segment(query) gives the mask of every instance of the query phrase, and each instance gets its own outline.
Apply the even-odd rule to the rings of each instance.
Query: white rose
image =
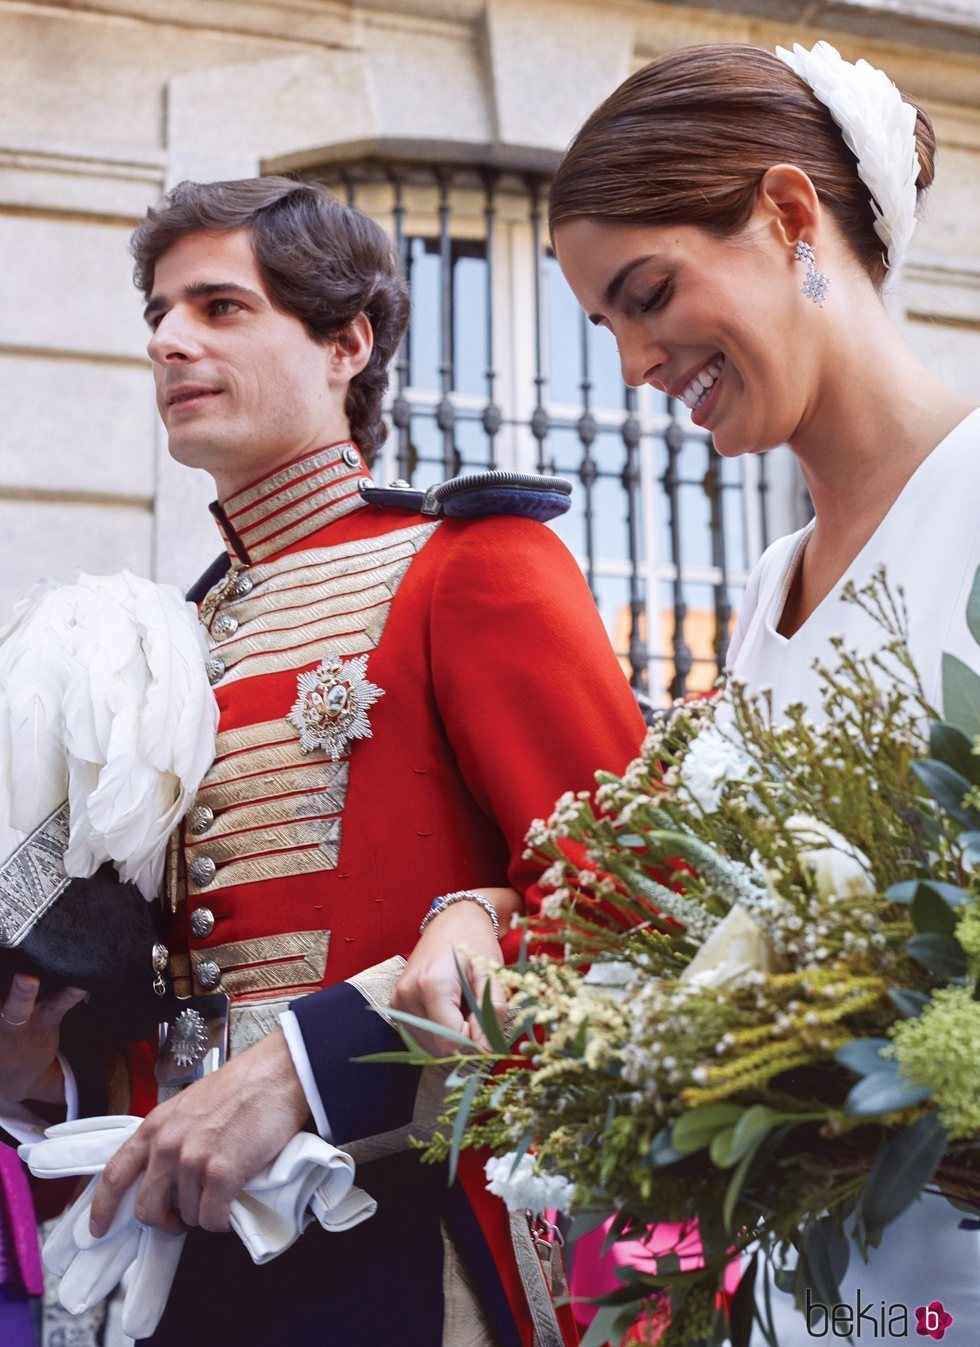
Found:
[[[701,947],[691,962],[681,973],[679,981],[689,983],[701,989],[715,990],[724,989],[753,971],[770,972],[775,968],[775,957],[763,930],[744,908],[735,904]]]
[[[801,865],[812,876],[818,896],[822,898],[856,896],[875,892],[870,862],[864,854],[829,826],[810,816],[798,814],[786,819],[785,827],[800,845],[798,854]]]
[[[575,1185],[561,1174],[548,1175],[538,1171],[535,1160],[526,1153],[515,1166],[516,1151],[503,1156],[490,1158],[485,1165],[488,1191],[501,1198],[511,1212],[529,1210],[535,1213],[553,1209],[568,1212],[574,1195]]]
[[[729,781],[745,779],[751,774],[751,762],[742,750],[716,728],[711,727],[699,734],[691,743],[678,769],[677,784],[707,813],[714,812],[718,807],[724,785]]]

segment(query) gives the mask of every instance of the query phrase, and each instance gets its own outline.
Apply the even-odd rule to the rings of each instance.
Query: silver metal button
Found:
[[[230,594],[235,597],[244,597],[251,593],[254,586],[254,582],[251,576],[242,571],[237,577],[234,583],[231,587]]]
[[[204,939],[214,930],[215,920],[213,912],[205,906],[194,910],[190,916],[190,925],[191,931],[195,938]]]
[[[214,620],[211,626],[211,635],[222,639],[234,635],[239,626],[239,620],[227,613],[221,613]]]
[[[187,827],[192,834],[199,835],[207,832],[214,820],[214,813],[210,807],[202,805],[192,807],[187,817]]]
[[[189,868],[189,873],[192,883],[199,888],[208,886],[214,879],[216,872],[216,864],[212,858],[203,855],[194,858],[191,862]]]
[[[355,467],[359,466],[360,462],[360,457],[358,452],[352,445],[348,445],[343,451],[343,460],[348,466]]]
[[[222,971],[219,965],[213,960],[206,960],[196,965],[194,972],[196,982],[206,990],[212,990],[218,986],[222,976]]]
[[[166,945],[158,942],[153,945],[151,952],[151,963],[153,971],[157,973],[163,973],[167,969],[169,958],[169,951]]]
[[[407,480],[401,479],[396,479],[388,483],[388,489],[407,490],[411,490],[411,485]]]
[[[219,656],[212,656],[207,662],[206,668],[209,681],[212,685],[218,682],[223,676],[226,670],[225,662]]]

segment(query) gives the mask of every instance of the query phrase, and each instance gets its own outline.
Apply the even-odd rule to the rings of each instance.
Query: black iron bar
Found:
[[[481,419],[487,438],[488,467],[492,470],[497,468],[496,449],[496,438],[501,428],[503,420],[501,409],[495,402],[494,319],[494,262],[496,205],[495,192],[498,175],[494,170],[485,170],[482,175],[484,185],[486,320],[486,378],[487,401]]]
[[[531,226],[532,244],[534,322],[534,348],[535,370],[534,375],[535,403],[530,422],[531,432],[537,442],[536,470],[541,473],[554,473],[554,463],[547,458],[546,443],[550,427],[550,418],[545,402],[544,392],[547,378],[544,372],[543,290],[542,275],[544,260],[541,221],[541,180],[536,176],[529,176],[526,180],[529,198],[529,217]]]
[[[400,343],[395,361],[396,390],[391,410],[392,421],[397,435],[397,475],[399,479],[410,480],[412,475],[411,434],[412,408],[404,392],[410,381],[410,338],[411,324],[409,324]],[[409,287],[411,284],[411,245],[405,234],[404,174],[392,166],[387,172],[394,191],[393,213],[394,217],[395,244]]]
[[[626,519],[630,567],[629,584],[629,598],[630,620],[628,657],[630,665],[630,683],[633,688],[645,693],[648,689],[649,654],[646,633],[646,603],[640,569],[639,504],[641,426],[636,413],[637,400],[635,389],[627,388],[625,392],[626,417],[621,428],[621,435],[627,452],[621,479],[626,495]]]
[[[669,690],[673,699],[684,697],[687,689],[687,679],[693,663],[692,653],[686,641],[685,627],[688,610],[685,598],[682,565],[680,491],[677,461],[684,444],[684,431],[674,416],[672,400],[668,400],[668,408],[670,419],[665,436],[667,451],[667,464],[663,479],[663,486],[668,502],[671,560],[674,568],[673,591],[674,630],[672,639],[674,671]]]
[[[713,644],[716,668],[719,674],[723,671],[727,653],[732,606],[729,592],[724,510],[724,494],[726,487],[723,477],[721,461],[709,440],[705,444],[707,463],[703,486],[709,502],[712,564],[718,572],[719,577],[714,586],[715,627]]]
[[[455,441],[456,411],[451,397],[454,381],[453,304],[454,299],[452,238],[450,226],[452,170],[445,167],[436,167],[433,172],[439,187],[440,324],[440,362],[439,369],[442,398],[436,410],[436,421],[443,438],[443,470],[447,479],[456,476],[460,467],[460,458]]]

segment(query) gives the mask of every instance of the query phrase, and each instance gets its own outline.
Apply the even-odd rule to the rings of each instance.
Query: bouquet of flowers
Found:
[[[735,683],[718,699],[681,705],[649,733],[642,754],[621,777],[601,773],[595,806],[587,794],[563,796],[550,819],[532,826],[528,846],[547,862],[548,895],[518,965],[494,971],[509,997],[509,1024],[498,1025],[487,995],[478,1010],[489,1052],[462,1040],[452,1062],[448,1108],[427,1156],[454,1162],[461,1146],[490,1148],[489,1186],[515,1207],[571,1209],[579,1232],[615,1213],[611,1239],[640,1239],[655,1222],[697,1231],[704,1255],[695,1269],[675,1256],[621,1269],[623,1288],[605,1298],[584,1342],[592,1347],[618,1337],[646,1306],[659,1315],[663,1344],[748,1344],[754,1316],[756,1273],[770,1261],[782,1288],[835,1304],[853,1245],[864,1254],[927,1184],[974,1213],[980,1205],[980,716],[980,677],[951,655],[944,658],[944,713],[929,707],[908,651],[903,603],[880,572],[869,586],[845,596],[874,616],[884,632],[881,651],[865,658],[836,642],[834,667],[821,667],[822,715],[796,705],[777,718],[769,695],[753,698]],[[746,1271],[729,1305],[718,1292],[732,1258],[741,1256]],[[980,642],[980,571],[967,619]],[[408,1059],[423,1060],[403,1016]]]

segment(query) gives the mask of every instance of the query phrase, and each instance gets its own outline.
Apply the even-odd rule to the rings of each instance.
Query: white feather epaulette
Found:
[[[207,643],[193,604],[186,602],[176,587],[144,580],[125,571],[108,577],[79,574],[74,584],[37,587],[15,610],[12,622],[0,634],[0,822],[26,836],[67,799],[70,816],[70,842],[63,862],[70,877],[90,877],[105,861],[113,862],[122,880],[134,882],[148,900],[158,896],[169,835],[185,813],[213,759],[218,710],[206,675]]]

